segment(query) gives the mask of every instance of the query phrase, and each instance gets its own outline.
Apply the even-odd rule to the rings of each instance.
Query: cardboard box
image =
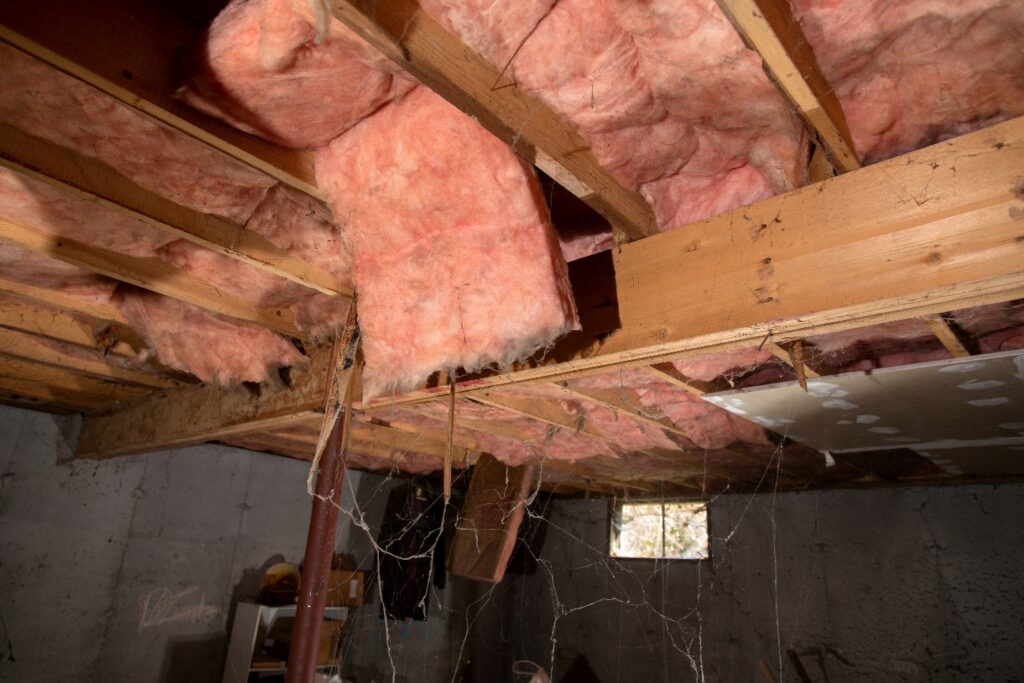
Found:
[[[326,605],[331,606],[338,606],[357,607],[362,605],[364,593],[364,579],[363,572],[357,571],[340,571],[331,571],[328,581],[328,589]]]

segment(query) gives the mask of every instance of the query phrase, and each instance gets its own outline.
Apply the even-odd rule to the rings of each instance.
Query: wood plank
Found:
[[[500,583],[515,545],[516,537],[525,513],[526,502],[536,477],[536,467],[531,465],[509,467],[489,455],[483,455],[474,467],[466,500],[461,511],[452,547],[449,553],[447,570],[454,575],[491,583]]]
[[[8,220],[0,219],[0,240],[52,257],[105,276],[141,287],[192,304],[210,311],[256,324],[295,337],[302,337],[291,311],[267,308],[240,300],[227,294],[205,281],[160,259],[129,256],[47,233]]]
[[[15,393],[11,393],[0,390],[0,404],[12,407],[64,415],[69,415],[79,411],[77,409],[46,400],[39,399]]]
[[[966,357],[972,355],[956,332],[941,314],[930,315],[922,316],[921,320],[929,329],[932,333],[953,357]]]
[[[322,409],[326,398],[325,381],[330,354],[326,350],[316,349],[311,355],[309,368],[305,372],[293,369],[291,389],[281,386],[262,386],[258,396],[245,387],[183,386],[159,392],[110,413],[89,418],[84,421],[77,451],[79,457],[102,458],[224,439],[236,435],[308,423],[312,412]]]
[[[663,415],[655,415],[651,409],[643,405],[634,390],[627,388],[617,388],[605,389],[564,386],[567,392],[578,398],[607,408],[625,417],[643,422],[666,431],[683,437],[689,440],[684,431],[680,429],[667,417]]]
[[[88,376],[48,365],[36,363],[0,354],[0,376],[12,379],[39,383],[58,391],[67,391],[71,397],[79,396],[107,404],[141,397],[153,391],[152,388],[129,385]]]
[[[729,389],[729,383],[722,381],[716,381],[710,382],[691,378],[684,375],[670,363],[659,363],[644,368],[655,380],[669,383],[694,395],[700,397],[706,394]]]
[[[97,345],[92,325],[60,310],[34,307],[17,299],[0,298],[0,326],[59,341],[95,349]]]
[[[72,391],[65,388],[54,387],[39,381],[0,376],[0,392],[11,398],[9,403],[22,407],[36,409],[36,404],[56,407],[65,411],[89,413],[104,409],[116,402],[111,399]]]
[[[544,357],[504,372],[463,379],[456,385],[460,394],[486,390],[510,383],[567,379],[617,366],[639,366],[761,343],[767,336],[781,342],[879,323],[1024,297],[1024,190],[1019,169],[1024,168],[1024,118],[1018,118],[688,226],[619,247],[610,254],[604,296],[588,295],[588,303],[599,308],[583,311],[585,330],[566,337]],[[400,403],[438,398],[438,390],[425,390],[374,403]]]
[[[285,148],[240,131],[227,124],[198,112],[172,96],[178,85],[176,62],[179,50],[197,38],[206,26],[184,20],[176,11],[177,4],[146,0],[138,0],[127,5],[119,0],[66,1],[37,3],[26,0],[8,0],[0,4],[0,39],[89,84],[128,105],[278,180],[314,196],[318,196],[311,153]]]
[[[127,319],[121,314],[119,310],[110,304],[91,301],[55,290],[26,284],[0,276],[0,294],[12,296],[63,310],[67,312],[80,314],[101,321],[127,325]]]
[[[257,233],[224,219],[180,205],[135,183],[104,163],[23,133],[0,122],[0,165],[50,185],[79,198],[142,221],[160,231],[209,249],[268,273],[308,287],[324,294],[351,297],[352,289],[339,286],[328,273],[279,248]]]
[[[656,233],[653,212],[641,195],[622,186],[600,166],[587,145],[573,127],[537,98],[525,93],[513,84],[496,85],[501,79],[501,72],[444,29],[412,0],[398,0],[381,4],[373,0],[332,0],[334,15],[409,73],[478,121],[515,150],[608,219],[613,226],[634,239]]]
[[[788,0],[717,0],[718,4],[750,47],[760,54],[769,73],[780,89],[803,117],[828,151],[833,164],[839,171],[850,171],[861,167],[846,120],[837,96],[822,74],[816,58],[797,21]]]
[[[502,409],[558,427],[613,443],[615,439],[596,429],[580,416],[573,415],[559,406],[557,402],[539,397],[524,397],[510,396],[502,392],[480,392],[472,394],[472,400],[483,404]]]
[[[176,382],[156,374],[127,368],[94,359],[72,355],[52,346],[47,345],[31,335],[0,327],[0,355],[56,366],[104,379],[136,385],[155,388],[166,388],[176,386]]]
[[[139,337],[125,325],[88,319],[46,306],[31,305],[20,297],[6,298],[0,296],[0,326],[28,333],[34,336],[47,338],[123,357],[135,357],[145,346]],[[0,279],[0,293],[4,283]],[[154,368],[163,373],[164,368]],[[155,362],[150,358],[149,363]]]
[[[797,374],[799,380],[801,370],[797,366],[798,362],[801,367],[804,378],[816,378],[822,376],[817,371],[807,365],[805,355],[803,352],[802,340],[793,340],[785,345],[772,341],[765,342],[763,348],[784,363],[793,367]],[[802,344],[800,345],[799,359],[794,354],[794,345],[798,343]]]

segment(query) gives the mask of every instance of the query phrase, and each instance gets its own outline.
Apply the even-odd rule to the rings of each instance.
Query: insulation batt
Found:
[[[792,0],[805,34],[815,52],[825,76],[839,97],[858,153],[868,162],[884,159],[1024,113],[1024,4],[1018,0]]]
[[[34,136],[102,161],[142,186],[190,208],[245,223],[274,180],[187,136],[157,122],[84,83],[53,68],[6,44],[0,44],[0,93],[0,121]]]
[[[177,92],[186,102],[239,128],[287,146],[305,148],[321,147],[396,96],[410,90],[415,84],[399,73],[396,66],[329,15],[328,4],[320,0],[234,0],[218,15],[195,50],[196,74]]]
[[[422,0],[421,6],[439,22],[570,121],[590,145],[599,162],[626,186],[639,190],[651,201],[660,229],[671,229],[796,187],[806,182],[806,143],[804,128],[764,73],[759,56],[747,48],[713,0],[560,0],[526,0],[507,12],[507,4],[478,0]]]
[[[275,375],[278,369],[284,367],[303,367],[308,361],[288,340],[264,328],[242,322],[226,320],[215,314],[183,302],[129,286],[121,286],[115,297],[121,311],[163,365],[194,375],[202,381],[224,385],[236,382],[262,382]]]
[[[471,119],[426,88],[418,88],[401,100],[390,104],[317,152],[316,175],[337,220],[345,225],[353,256],[353,277],[358,293],[366,363],[364,399],[414,387],[436,370],[462,367],[469,372],[493,364],[503,366],[533,353],[579,325],[564,263],[534,173],[504,144]]]

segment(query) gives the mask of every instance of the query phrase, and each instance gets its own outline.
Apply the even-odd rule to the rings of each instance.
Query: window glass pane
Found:
[[[708,557],[706,512],[703,504],[698,502],[676,503],[617,503],[613,520],[611,556],[627,558],[648,558],[703,559]]]
[[[708,555],[708,540],[706,508],[699,504],[689,503],[665,504],[665,557],[683,559],[706,559]]]

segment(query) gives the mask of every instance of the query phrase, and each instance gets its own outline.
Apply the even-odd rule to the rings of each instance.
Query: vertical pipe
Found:
[[[330,570],[333,555],[345,467],[342,439],[345,419],[337,419],[328,439],[320,465],[312,507],[296,614],[287,664],[286,683],[312,683],[315,674],[321,627],[325,608]]]

